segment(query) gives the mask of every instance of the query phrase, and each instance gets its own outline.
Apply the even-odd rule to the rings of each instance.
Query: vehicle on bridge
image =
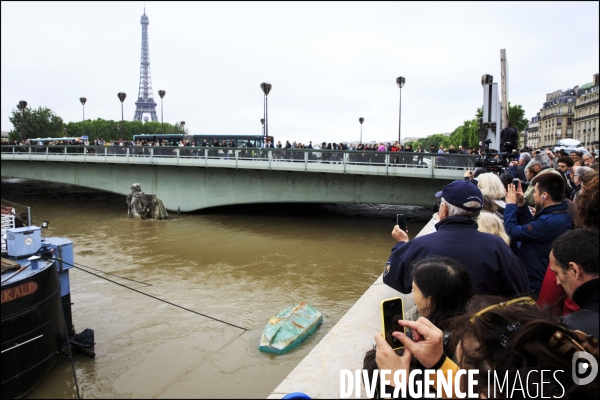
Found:
[[[41,138],[29,139],[31,144],[44,145],[63,144],[68,144],[68,142],[73,142],[82,143],[82,138],[80,137],[64,137],[60,138],[57,137],[53,138]]]
[[[256,148],[263,147],[265,138],[265,136],[261,135],[226,134],[189,134],[184,136],[184,139],[188,140],[193,146],[200,146],[205,139],[210,147],[216,138],[221,143],[224,141],[233,141],[235,147],[245,147]],[[267,136],[267,141],[274,143],[274,136]]]
[[[148,143],[167,141],[169,146],[178,146],[181,141],[186,140],[193,146],[200,148],[204,139],[210,147],[216,138],[220,144],[224,141],[232,141],[235,147],[259,148],[264,146],[264,136],[260,135],[222,134],[143,134],[133,136],[134,141],[140,141]],[[267,136],[267,139],[274,143],[274,136]]]
[[[154,134],[156,135],[148,134],[142,134],[138,135],[133,135],[133,141],[135,142],[139,141],[144,142],[148,145],[152,145],[156,142],[161,143],[166,140],[169,146],[178,146],[180,142],[184,139],[184,134]]]

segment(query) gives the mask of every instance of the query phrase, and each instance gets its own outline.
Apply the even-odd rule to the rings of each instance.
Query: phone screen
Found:
[[[403,310],[403,303],[401,298],[397,298],[393,299],[382,301],[384,337],[388,343],[394,350],[403,347],[402,343],[391,334],[394,332],[404,332],[404,328],[398,324],[398,321],[403,319],[404,315]]]
[[[401,230],[405,231],[407,230],[407,224],[406,215],[404,214],[397,214],[397,226],[398,224]]]
[[[518,188],[519,183],[519,179],[518,178],[514,178],[512,183],[514,183],[512,184],[516,187],[514,188]]]

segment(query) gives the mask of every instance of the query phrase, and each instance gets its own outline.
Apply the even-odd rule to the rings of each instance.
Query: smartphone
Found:
[[[383,335],[385,339],[392,348],[392,349],[397,350],[403,347],[402,343],[396,338],[392,336],[392,332],[405,332],[405,328],[398,324],[398,321],[404,319],[404,314],[403,301],[401,297],[392,298],[381,301],[380,306]]]
[[[512,182],[515,188],[519,188],[518,187],[520,181],[519,178],[514,178]]]
[[[407,228],[407,224],[406,215],[404,214],[397,214],[397,225],[399,225],[400,229],[401,229],[406,232]]]

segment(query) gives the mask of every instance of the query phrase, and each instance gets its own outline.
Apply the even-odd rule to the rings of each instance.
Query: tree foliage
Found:
[[[102,139],[108,141],[123,139],[131,140],[134,135],[143,134],[162,134],[163,130],[160,122],[124,121],[117,121],[111,120],[98,119],[94,120],[90,120],[74,122],[69,122],[66,126],[66,135],[69,137],[79,137],[84,135],[88,136],[90,142],[97,139]],[[174,125],[169,123],[164,123],[164,134],[175,133],[184,133],[179,122]]]
[[[45,107],[40,107],[36,110],[26,106],[25,111],[13,110],[9,119],[14,128],[9,133],[9,140],[21,140],[33,138],[58,137],[63,137],[63,121],[61,117],[55,115],[53,111]],[[20,138],[22,134],[24,137]]]
[[[525,110],[519,105],[511,106],[509,101],[508,108],[508,118],[510,123],[511,121],[513,126],[520,132],[527,129],[529,121],[525,116]]]
[[[483,107],[476,109],[475,119],[465,120],[462,125],[456,128],[449,136],[441,134],[434,134],[427,137],[411,143],[415,150],[420,144],[423,149],[427,151],[431,145],[435,145],[436,149],[442,146],[446,148],[453,144],[457,149],[460,145],[466,148],[472,147],[477,148],[481,139],[478,129],[477,119],[483,117]],[[509,102],[509,120],[519,132],[527,128],[529,120],[524,117],[525,111],[521,105],[511,106]]]

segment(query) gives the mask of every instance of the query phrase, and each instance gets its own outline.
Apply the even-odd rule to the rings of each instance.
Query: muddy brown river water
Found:
[[[265,398],[310,351],[379,276],[394,243],[390,235],[397,213],[406,213],[411,237],[417,234],[429,219],[432,211],[420,208],[383,205],[281,204],[230,206],[184,214],[171,213],[167,221],[135,221],[126,218],[125,196],[80,187],[27,180],[2,178],[2,198],[31,206],[34,222],[51,221],[43,236],[64,236],[74,241],[75,261],[97,276],[75,269],[70,270],[74,325],[78,332],[88,327],[95,331],[96,358],[78,354],[73,357],[81,398]],[[258,345],[264,325],[277,311],[305,300],[323,313],[324,320],[318,331],[295,350],[280,356],[259,352]],[[70,360],[63,360],[27,398],[77,398]],[[138,292],[146,293],[164,301],[146,296]],[[177,304],[187,310],[163,302]]]

